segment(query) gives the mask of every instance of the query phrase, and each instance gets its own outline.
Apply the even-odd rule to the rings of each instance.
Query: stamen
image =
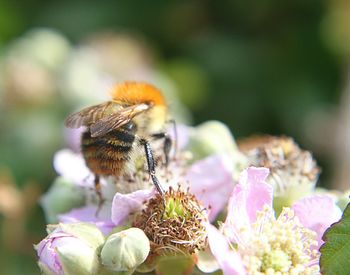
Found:
[[[278,219],[274,218],[272,210],[266,205],[263,210],[257,214],[257,220],[252,226],[252,230],[249,242],[244,247],[239,244],[234,244],[239,253],[242,257],[247,270],[248,274],[300,274],[301,271],[304,274],[310,274],[318,269],[319,252],[313,248],[317,244],[315,232],[303,227],[298,218],[294,216],[294,211],[289,208],[284,208]]]

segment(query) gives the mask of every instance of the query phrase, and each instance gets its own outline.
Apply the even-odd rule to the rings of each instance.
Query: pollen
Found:
[[[170,188],[163,197],[158,194],[153,198],[149,200],[144,210],[135,220],[133,226],[137,227],[143,230],[151,242],[151,254],[156,255],[165,255],[192,254],[207,247],[207,237],[205,225],[208,221],[207,213],[195,197],[190,193]]]
[[[258,214],[257,220],[253,225],[253,232],[248,244],[238,246],[238,249],[243,257],[243,261],[249,275],[250,274],[319,274],[318,260],[320,255],[316,248],[317,242],[316,237],[316,233],[304,227],[294,215],[294,211],[289,208],[284,208],[278,219],[274,218],[270,208],[267,207]]]

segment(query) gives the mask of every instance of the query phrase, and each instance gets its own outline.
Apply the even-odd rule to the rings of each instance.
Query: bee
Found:
[[[150,84],[142,82],[125,82],[114,86],[111,92],[112,100],[100,104],[85,108],[67,117],[65,125],[70,128],[78,128],[82,126],[86,126],[86,131],[82,134],[81,143],[81,150],[87,166],[95,174],[95,188],[101,202],[102,198],[99,180],[101,176],[117,176],[124,175],[130,167],[135,166],[135,160],[142,152],[145,156],[147,161],[148,172],[155,186],[160,194],[164,196],[164,191],[155,173],[155,161],[149,141],[151,139],[159,139],[164,138],[163,150],[165,155],[165,163],[168,164],[169,160],[169,153],[172,145],[172,141],[168,134],[164,130],[168,116],[168,107],[161,91],[154,86]]]

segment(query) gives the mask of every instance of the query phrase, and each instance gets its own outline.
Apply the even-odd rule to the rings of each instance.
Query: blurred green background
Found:
[[[74,109],[101,101],[108,96],[105,92],[112,82],[130,79],[139,79],[153,82],[164,90],[179,121],[195,124],[211,119],[221,120],[229,126],[236,138],[262,133],[293,136],[302,147],[313,152],[323,170],[320,180],[320,185],[342,189],[348,188],[350,122],[348,111],[350,103],[348,78],[350,46],[350,5],[347,0],[311,1],[294,0],[228,1],[120,1],[105,0],[97,1],[55,1],[33,0],[18,2],[7,0],[0,0],[0,220],[1,227],[0,244],[0,274],[39,274],[32,243],[38,243],[45,234],[45,221],[37,200],[52,182],[55,175],[51,162],[55,151],[71,144],[70,134],[63,127],[64,117]]]

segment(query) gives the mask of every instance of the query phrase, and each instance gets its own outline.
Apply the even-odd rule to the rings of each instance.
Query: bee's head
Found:
[[[146,104],[150,106],[148,110],[135,116],[134,120],[140,128],[149,133],[160,131],[163,129],[167,118],[167,110],[168,108],[164,97],[161,91],[154,86],[150,84],[143,82],[124,82],[115,86],[112,91],[112,96],[114,101],[124,105],[129,106],[139,104]]]
[[[111,92],[112,98],[113,96],[114,101],[118,102],[122,104],[132,105],[144,103],[151,105],[158,106],[165,106],[167,105],[164,97],[161,91],[154,86],[148,83],[142,82],[123,82],[115,86]]]

